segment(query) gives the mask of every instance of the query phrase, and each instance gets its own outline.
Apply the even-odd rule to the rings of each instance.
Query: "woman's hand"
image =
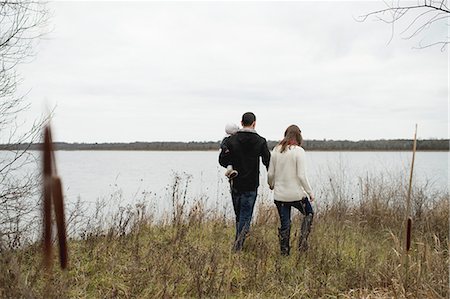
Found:
[[[309,197],[310,202],[313,202],[315,198],[313,194],[310,194]]]

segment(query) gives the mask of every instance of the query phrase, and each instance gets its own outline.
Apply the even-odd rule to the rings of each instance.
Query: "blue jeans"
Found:
[[[291,222],[291,208],[293,207],[297,209],[304,215],[313,214],[313,210],[311,205],[307,197],[305,197],[299,201],[289,202],[285,202],[274,200],[275,204],[276,204],[280,219],[281,225],[280,230],[285,231],[290,228]]]
[[[257,192],[255,191],[249,191],[241,192],[234,189],[232,191],[232,196],[233,206],[235,214],[236,220],[236,225],[234,249],[236,251],[242,250],[244,241],[249,230],[255,203],[256,202]]]

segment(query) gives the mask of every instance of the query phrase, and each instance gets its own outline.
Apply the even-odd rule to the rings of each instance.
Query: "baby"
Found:
[[[227,136],[222,140],[221,145],[221,149],[225,152],[229,150],[226,148],[225,142],[228,138],[236,133],[239,129],[238,125],[229,123],[225,127],[225,131],[228,136]],[[238,174],[239,173],[235,170],[234,170],[232,165],[228,165],[226,170],[225,175],[231,180],[237,176]]]

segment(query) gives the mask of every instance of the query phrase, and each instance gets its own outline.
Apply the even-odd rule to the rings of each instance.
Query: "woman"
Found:
[[[302,146],[302,138],[300,128],[295,125],[291,125],[286,129],[283,140],[273,149],[268,170],[268,182],[271,190],[274,190],[274,200],[279,214],[281,225],[279,232],[280,247],[282,255],[289,255],[290,249],[289,243],[291,222],[291,207],[298,209],[304,216],[301,228],[301,234],[299,244],[299,250],[302,251],[308,249],[307,240],[311,227],[313,218],[313,211],[310,203],[314,198],[312,190],[306,175],[306,161],[305,152]]]

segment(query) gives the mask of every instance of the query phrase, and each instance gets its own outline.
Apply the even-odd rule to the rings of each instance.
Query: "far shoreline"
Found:
[[[220,141],[192,142],[174,142],[158,141],[156,142],[143,142],[121,143],[116,142],[104,143],[78,143],[54,142],[54,150],[59,151],[180,151],[184,152],[191,151],[219,151],[220,147]],[[306,151],[339,152],[387,152],[412,151],[413,147],[413,140],[403,139],[395,139],[393,140],[362,140],[358,141],[340,140],[304,140],[303,147]],[[417,141],[417,145],[416,150],[426,152],[449,152],[449,147],[450,143],[449,139],[422,139]],[[20,144],[0,144],[0,150],[7,151],[16,151],[39,150],[43,147],[41,143],[24,143]],[[266,143],[271,151],[279,142],[270,140]]]

